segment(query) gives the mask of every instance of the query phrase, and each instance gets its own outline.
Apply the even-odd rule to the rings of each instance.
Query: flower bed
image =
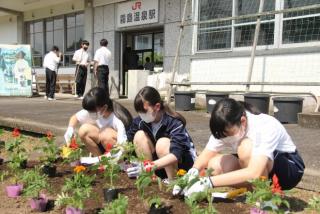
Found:
[[[144,201],[139,197],[139,193],[135,184],[136,180],[128,178],[127,174],[120,172],[112,185],[120,189],[120,194],[126,198],[128,202],[127,209],[128,213],[148,213],[149,209],[148,201],[144,200]],[[62,188],[65,184],[66,178],[71,178],[75,175],[74,168],[67,163],[60,160],[56,163],[57,169],[57,175],[54,177],[49,177],[48,182],[52,191],[43,190],[49,200],[48,210],[47,213],[63,213],[64,208],[60,208],[54,205],[53,201],[57,199],[57,195],[61,194]],[[106,178],[100,170],[90,170],[88,169],[81,172],[92,177],[96,174],[92,187],[92,196],[84,201],[84,209],[85,213],[96,213],[103,208],[105,204],[102,190],[106,183]],[[157,181],[153,181],[151,186],[144,189],[144,198],[153,198],[155,195],[160,198],[162,202],[166,207],[170,207],[170,211],[173,213],[182,214],[188,213],[190,210],[186,203],[181,199],[172,196],[171,191],[166,192],[167,187],[164,185],[160,192]],[[8,213],[12,214],[25,213],[30,213],[31,209],[29,203],[29,199],[23,196],[20,196],[16,198],[8,198],[5,193],[5,187],[9,182],[9,178],[5,178],[0,184],[0,189],[2,192],[0,195],[0,205],[1,213]],[[244,197],[240,197],[237,201],[229,202],[231,201],[216,201],[212,204],[219,213],[249,213],[250,205],[244,203],[245,199]],[[288,199],[292,210],[299,211],[304,213],[308,212],[312,213],[314,212],[305,210],[308,200],[314,196],[319,197],[319,194],[312,192],[294,189],[294,196]],[[34,146],[39,146],[42,142],[36,137],[26,136],[28,145],[23,145],[28,151],[32,151]],[[40,166],[43,164],[38,160],[29,161],[27,165],[26,171],[31,171],[36,166]],[[12,138],[11,132],[6,131],[0,136],[0,140],[6,141],[10,138]],[[0,172],[5,172],[8,168],[7,164],[2,164],[0,167]],[[205,202],[201,202],[199,207],[205,207],[209,204]],[[3,157],[4,148],[1,148],[0,157]],[[32,146],[30,142],[33,142]]]

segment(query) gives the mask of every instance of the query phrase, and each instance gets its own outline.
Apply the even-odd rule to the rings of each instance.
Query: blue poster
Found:
[[[31,66],[32,68],[31,59],[31,52],[30,45],[0,45],[0,96],[32,96],[32,75]]]

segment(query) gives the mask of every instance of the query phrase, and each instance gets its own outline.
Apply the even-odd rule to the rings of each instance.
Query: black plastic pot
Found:
[[[20,164],[20,168],[22,169],[26,169],[27,167],[27,160],[23,160]]]
[[[244,100],[245,102],[250,104],[259,110],[261,113],[268,114],[269,112],[270,95],[269,94],[257,93],[248,93],[244,94]]]
[[[222,99],[230,97],[228,93],[220,92],[210,92],[209,90],[206,94],[206,102],[207,112],[210,113],[211,113],[215,105],[218,101]]]
[[[179,111],[187,111],[194,110],[195,108],[195,92],[189,91],[178,91],[174,93],[175,95],[175,109]]]
[[[104,196],[104,200],[107,202],[111,202],[116,199],[118,198],[119,190],[119,189],[104,188],[103,191]]]
[[[49,166],[47,165],[43,167],[42,170],[44,174],[48,175],[48,177],[55,177],[56,175],[56,166]]]
[[[150,207],[149,212],[148,210],[148,214],[165,214],[170,213],[167,207],[161,206],[157,208],[156,209],[156,204],[152,204]]]
[[[304,99],[300,97],[275,97],[274,99],[273,97],[274,107],[274,116],[282,123],[297,123],[298,121],[298,113],[302,112],[303,102]]]

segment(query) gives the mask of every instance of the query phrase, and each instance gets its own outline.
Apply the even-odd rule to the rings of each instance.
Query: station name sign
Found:
[[[118,4],[117,7],[117,26],[120,27],[124,27],[140,25],[146,24],[155,23],[159,21],[159,4],[158,0],[141,0],[137,1],[132,1],[124,3]]]

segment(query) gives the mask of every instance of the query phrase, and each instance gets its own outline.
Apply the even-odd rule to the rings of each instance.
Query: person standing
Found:
[[[106,39],[102,39],[100,42],[100,48],[96,50],[94,57],[94,72],[98,80],[98,86],[106,90],[107,96],[109,96],[109,88],[108,84],[109,76],[109,65],[111,58],[111,51],[107,48],[108,42]]]
[[[87,40],[83,40],[81,43],[81,48],[76,51],[75,52],[73,56],[72,60],[76,62],[76,66],[75,79],[76,85],[75,98],[82,99],[83,99],[83,95],[85,91],[86,82],[87,76],[87,68],[89,64],[90,56],[88,52],[87,51],[89,46],[89,42]]]
[[[57,46],[53,46],[50,52],[45,55],[43,63],[43,67],[45,68],[46,78],[46,94],[45,98],[49,100],[50,101],[55,100],[54,96],[55,92],[56,82],[57,72],[58,66],[60,62],[62,54]]]

